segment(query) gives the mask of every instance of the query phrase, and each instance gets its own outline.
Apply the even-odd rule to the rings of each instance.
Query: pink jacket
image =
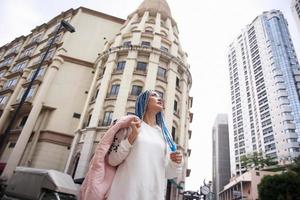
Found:
[[[85,179],[80,189],[80,200],[105,200],[111,185],[116,171],[116,167],[110,166],[107,161],[106,155],[113,141],[114,136],[119,130],[130,127],[131,121],[137,116],[132,115],[126,116],[118,120],[116,124],[109,128],[97,146],[94,156],[90,163],[89,169],[85,177]]]

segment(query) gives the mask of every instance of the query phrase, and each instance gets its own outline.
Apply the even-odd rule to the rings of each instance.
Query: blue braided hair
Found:
[[[142,121],[146,111],[149,99],[150,93],[151,95],[152,90],[147,90],[143,92],[138,96],[135,106],[135,115],[137,115]],[[167,128],[162,112],[158,112],[156,115],[156,122],[159,126],[161,129],[165,140],[169,147],[172,152],[175,152],[177,149],[176,145],[171,136],[170,133]]]

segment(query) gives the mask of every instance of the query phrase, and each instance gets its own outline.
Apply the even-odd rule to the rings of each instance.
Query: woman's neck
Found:
[[[152,112],[148,112],[150,111],[146,112],[143,118],[143,121],[149,125],[151,126],[155,126],[157,125],[156,120],[156,113]]]

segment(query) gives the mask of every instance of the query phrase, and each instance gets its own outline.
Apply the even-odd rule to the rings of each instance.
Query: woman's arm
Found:
[[[183,163],[181,154],[173,153],[168,152],[167,155],[166,176],[167,179],[172,179],[178,177],[182,170]],[[180,162],[174,162],[177,161],[179,156],[181,156]],[[177,155],[174,155],[175,154]]]
[[[123,162],[125,160],[129,153],[132,146],[129,142],[127,138],[118,143],[114,141],[114,142],[111,147],[110,152],[108,156],[108,163],[113,166],[117,166]],[[113,139],[116,140],[118,139]]]
[[[122,133],[118,134],[115,136],[112,144],[109,151],[108,160],[109,164],[113,166],[116,166],[122,163],[126,158],[130,152],[130,150],[139,133],[139,130],[141,121],[137,119],[136,119],[131,122],[131,125],[129,129],[126,130],[130,132],[130,133],[128,137],[124,137],[124,135],[123,133],[123,137],[119,137],[121,138],[121,142],[118,138]],[[124,134],[126,135],[128,135],[128,134]]]

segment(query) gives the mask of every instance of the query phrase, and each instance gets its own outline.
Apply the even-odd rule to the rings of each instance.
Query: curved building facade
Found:
[[[169,6],[165,0],[145,0],[136,11],[129,15],[126,21],[112,40],[107,42],[103,50],[99,55],[95,64],[95,74],[88,95],[73,142],[70,155],[66,167],[66,172],[73,174],[75,178],[80,178],[84,177],[96,146],[112,121],[130,113],[134,113],[134,107],[137,96],[143,91],[149,89],[156,90],[163,98],[165,102],[164,113],[168,127],[184,157],[184,169],[181,176],[169,188],[183,186],[185,178],[190,172],[187,168],[187,161],[190,151],[188,148],[188,141],[191,135],[189,128],[193,115],[190,111],[192,104],[192,99],[189,94],[192,83],[192,79],[186,59],[187,55],[182,49],[179,41],[178,30],[175,20],[172,18]],[[172,196],[178,196],[179,191],[172,189]]]

